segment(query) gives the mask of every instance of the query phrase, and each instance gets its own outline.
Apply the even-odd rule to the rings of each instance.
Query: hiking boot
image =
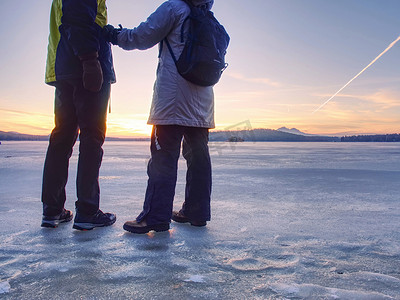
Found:
[[[193,226],[200,227],[206,226],[207,222],[206,221],[202,221],[192,220],[184,215],[183,213],[177,211],[173,211],[172,214],[172,220],[179,223],[189,223]]]
[[[55,216],[46,216],[44,215],[43,214],[41,227],[52,228],[57,228],[60,222],[61,223],[68,222],[72,220],[73,216],[72,212],[69,210],[63,209],[62,213],[59,214]]]
[[[79,230],[91,230],[96,227],[102,227],[109,226],[115,223],[116,219],[116,215],[111,213],[104,213],[100,210],[99,210],[93,215],[85,215],[77,211],[74,221],[74,223],[73,228]]]
[[[153,230],[157,232],[167,231],[171,228],[170,227],[169,223],[163,223],[159,224],[149,225],[144,221],[139,222],[139,224],[136,220],[134,221],[128,221],[123,225],[123,229],[132,233],[143,234]]]

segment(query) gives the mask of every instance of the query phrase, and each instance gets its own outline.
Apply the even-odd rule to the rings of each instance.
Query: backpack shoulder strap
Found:
[[[159,54],[159,58],[161,57],[161,53],[163,49],[163,44],[165,41],[165,45],[166,44],[169,51],[172,57],[175,64],[177,63],[177,60],[174,54],[171,46],[170,43],[169,43],[167,38],[165,38],[165,39],[161,41],[160,49]]]
[[[159,54],[158,59],[159,57],[160,59],[163,48],[164,41],[167,46],[175,64],[177,63],[177,60],[174,54],[171,46],[166,36],[161,42],[159,50]],[[184,42],[184,28],[185,24],[190,18],[190,16],[188,16],[184,21],[181,27],[181,42]],[[181,0],[184,2],[188,5],[191,10],[195,7],[191,1],[189,0]]]
[[[158,58],[162,57],[161,56],[161,55],[163,48],[163,41],[164,41],[163,39],[160,43],[159,49],[159,53]]]

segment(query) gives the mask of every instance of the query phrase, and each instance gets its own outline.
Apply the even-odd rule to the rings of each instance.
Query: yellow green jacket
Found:
[[[115,82],[115,76],[110,43],[104,40],[101,34],[101,30],[107,23],[107,13],[106,0],[53,0],[51,9],[50,20],[50,29],[47,60],[46,69],[45,82],[50,84],[59,80],[73,79],[82,78],[82,66],[78,56],[97,51],[99,55],[99,60],[103,70],[104,82]]]

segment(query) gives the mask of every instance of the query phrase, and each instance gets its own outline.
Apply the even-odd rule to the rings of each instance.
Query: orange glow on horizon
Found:
[[[242,127],[235,128],[235,121],[230,124],[226,123],[217,124],[215,129],[211,129],[211,132],[215,131],[257,129],[277,129],[281,127],[295,128],[307,134],[326,135],[351,135],[374,134],[388,134],[399,133],[399,130],[395,130],[394,126],[385,123],[377,124],[372,123],[367,125],[359,126],[361,124],[356,124],[352,127],[345,124],[342,126],[330,126],[328,123],[323,126],[319,124],[302,124],[302,122],[295,122],[287,120],[281,123],[253,122],[250,121],[251,127],[246,128]],[[152,126],[147,124],[144,120],[132,120],[128,121],[115,119],[112,123],[107,125],[107,137],[124,138],[147,138],[151,136]],[[22,134],[37,135],[49,135],[53,127],[52,121],[44,120],[37,120],[34,118],[27,118],[24,122],[16,120],[11,123],[6,123],[0,120],[0,131],[9,132],[17,132]]]
[[[312,119],[306,119],[311,114],[305,111],[292,114],[276,111],[267,113],[277,117],[267,119],[263,117],[266,112],[256,112],[247,114],[254,117],[244,120],[233,113],[217,114],[215,120],[220,121],[212,131],[234,130],[257,129],[261,128],[268,129],[277,129],[281,127],[296,128],[304,133],[324,135],[351,135],[374,134],[386,134],[399,133],[398,126],[398,116],[394,114],[389,116],[381,116],[373,112],[366,112],[362,115],[355,114],[353,109],[345,109],[336,103],[331,103],[329,111],[325,110]],[[12,111],[0,110],[0,131],[11,132],[34,135],[49,135],[54,125],[54,116],[49,114],[35,113],[28,113],[20,111]],[[126,138],[148,138],[151,134],[152,126],[147,124],[147,114],[142,114],[130,115],[128,114],[112,113],[108,115],[107,128],[107,137]],[[373,98],[374,103],[376,103],[391,107],[396,107],[399,103],[394,103],[393,99],[379,95]],[[366,121],[366,116],[369,117]]]

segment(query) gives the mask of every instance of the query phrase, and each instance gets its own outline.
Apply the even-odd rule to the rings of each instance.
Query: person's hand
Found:
[[[102,36],[109,42],[110,42],[114,45],[118,45],[118,35],[122,29],[121,23],[120,25],[119,23],[119,28],[115,28],[115,27],[109,24],[105,26],[104,26],[102,30]]]
[[[95,92],[99,92],[102,86],[103,82],[103,74],[102,70],[101,65],[98,59],[98,52],[94,52],[88,54],[79,56],[80,61],[81,59],[83,70],[83,84],[84,88],[90,91]]]

